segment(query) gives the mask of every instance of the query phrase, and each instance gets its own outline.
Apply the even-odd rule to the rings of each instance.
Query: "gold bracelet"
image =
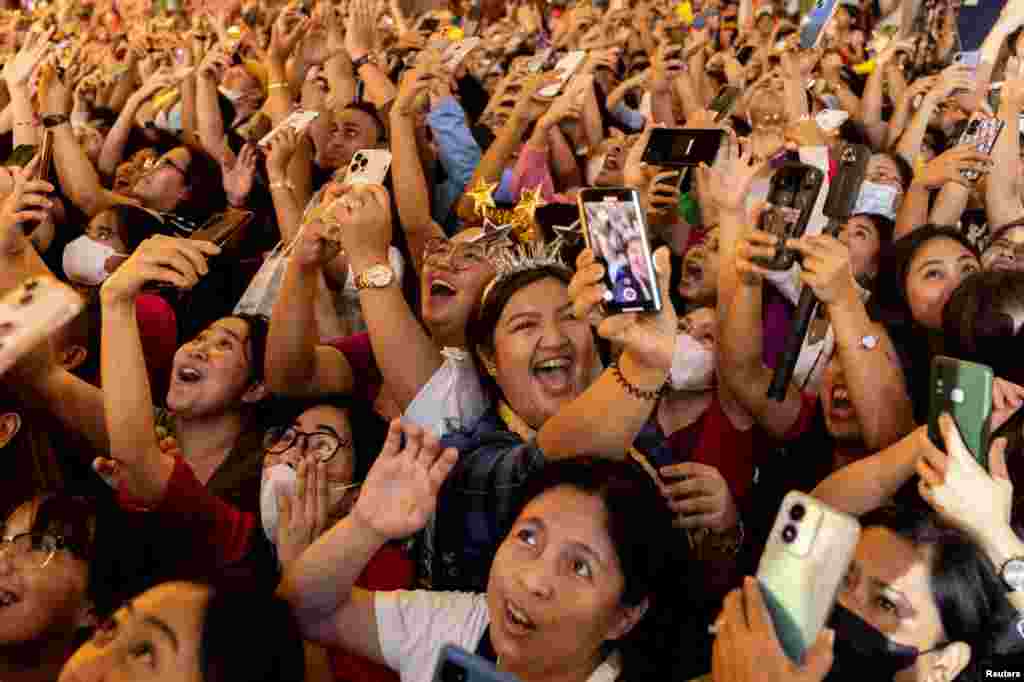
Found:
[[[278,82],[273,82],[268,85],[268,91],[279,89],[286,89],[290,87],[289,83],[281,81],[276,81]]]
[[[294,191],[294,186],[291,182],[287,181],[283,181],[281,182],[271,182],[269,186],[271,190],[281,189],[285,189],[289,191]]]

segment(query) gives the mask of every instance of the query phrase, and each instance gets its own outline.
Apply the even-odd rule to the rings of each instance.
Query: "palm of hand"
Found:
[[[224,173],[224,180],[225,190],[231,195],[238,197],[246,196],[251,192],[254,180],[254,168],[244,164],[239,160],[235,164],[228,172]]]
[[[403,456],[392,458],[378,459],[368,476],[354,511],[371,527],[382,536],[389,538],[407,537],[424,527],[436,504],[436,493],[432,490],[428,471],[415,461]]]

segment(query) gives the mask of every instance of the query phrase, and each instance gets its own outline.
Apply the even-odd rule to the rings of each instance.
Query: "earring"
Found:
[[[495,378],[497,373],[496,364],[492,360],[485,358],[481,358],[482,362],[484,366],[485,370],[490,377]]]

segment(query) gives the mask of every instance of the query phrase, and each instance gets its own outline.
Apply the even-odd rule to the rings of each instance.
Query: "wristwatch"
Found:
[[[1008,559],[1003,565],[1000,570],[1000,577],[1008,589],[1012,592],[1020,592],[1024,593],[1024,556],[1019,556]]]
[[[395,279],[395,274],[390,266],[381,264],[366,269],[355,277],[355,286],[358,291],[370,288],[378,289],[388,287]]]

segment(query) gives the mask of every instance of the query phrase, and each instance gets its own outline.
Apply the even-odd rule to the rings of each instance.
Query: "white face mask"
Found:
[[[97,286],[103,283],[110,273],[106,270],[106,262],[110,257],[120,255],[114,248],[93,239],[86,234],[67,244],[64,250],[62,261],[65,274],[71,281],[88,286]]]
[[[234,104],[244,98],[245,94],[244,91],[228,89],[221,85],[218,89],[221,95]]]
[[[260,506],[261,519],[265,534],[272,544],[276,545],[280,511],[278,505],[278,495],[283,494],[294,497],[297,487],[297,471],[287,463],[278,463],[266,469],[261,483]],[[329,486],[328,493],[330,497],[360,486],[360,482]]]
[[[902,193],[898,188],[869,181],[864,181],[861,186],[859,195],[852,215],[863,214],[870,214],[881,215],[891,220],[896,220],[899,201]]]
[[[714,351],[707,348],[696,339],[688,334],[681,332],[677,334],[673,361],[670,373],[670,383],[673,390],[693,392],[708,390],[713,387],[715,372],[715,358]]]

